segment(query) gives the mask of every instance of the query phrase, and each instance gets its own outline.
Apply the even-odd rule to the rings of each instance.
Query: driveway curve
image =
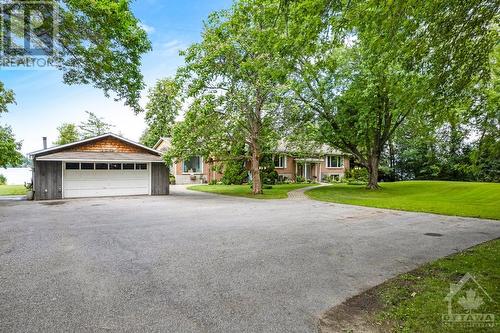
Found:
[[[215,195],[174,187],[171,196],[85,199],[48,202],[0,202],[0,331],[117,331],[210,332],[316,332],[318,318],[323,311],[364,290],[429,261],[500,236],[500,222],[494,221],[387,210],[303,200],[257,200]]]

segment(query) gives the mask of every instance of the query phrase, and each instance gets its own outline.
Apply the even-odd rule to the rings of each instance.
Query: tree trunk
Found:
[[[378,181],[379,161],[379,156],[370,156],[368,160],[368,165],[369,181],[367,187],[367,189],[379,189]]]
[[[252,194],[261,194],[263,193],[262,189],[262,185],[260,171],[260,157],[256,145],[253,145],[252,150],[251,168],[252,180]]]

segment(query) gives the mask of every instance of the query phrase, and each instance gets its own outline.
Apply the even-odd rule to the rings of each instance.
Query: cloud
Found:
[[[189,46],[186,42],[184,42],[177,40],[173,40],[165,43],[160,43],[153,47],[158,53],[159,55],[166,56],[179,56],[179,51],[185,49]]]
[[[156,30],[153,26],[150,26],[146,24],[141,22],[140,24],[139,22],[140,27],[144,30],[149,34],[153,34]]]

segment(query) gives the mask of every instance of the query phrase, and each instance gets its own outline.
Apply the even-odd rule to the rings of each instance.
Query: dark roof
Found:
[[[62,151],[37,157],[37,161],[109,161],[118,161],[123,162],[127,161],[144,162],[161,162],[163,161],[161,157],[146,153],[134,153],[112,152],[96,152],[74,151]]]

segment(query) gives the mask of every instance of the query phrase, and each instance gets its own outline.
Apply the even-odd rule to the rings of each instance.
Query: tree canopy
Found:
[[[279,116],[280,107],[277,99],[280,95],[280,84],[284,82],[285,77],[275,47],[273,35],[283,33],[276,29],[274,20],[279,13],[279,4],[274,1],[264,1],[246,0],[236,2],[230,10],[217,12],[210,15],[205,25],[202,42],[191,45],[184,54],[187,65],[179,71],[179,78],[185,82],[187,95],[193,101],[183,123],[173,130],[173,144],[175,148],[171,153],[178,157],[198,151],[204,155],[221,159],[233,158],[250,161],[254,193],[262,193],[259,163],[262,155],[271,144],[273,131]],[[249,148],[244,155],[232,156],[230,152],[240,151],[233,148],[242,144]]]
[[[29,33],[30,40],[36,41],[42,39],[55,38],[53,51],[50,55],[51,62],[63,72],[63,81],[68,84],[90,84],[99,89],[103,90],[106,96],[114,95],[116,100],[123,100],[125,104],[138,113],[141,109],[139,103],[140,93],[144,86],[143,77],[140,71],[141,56],[151,50],[151,45],[143,28],[130,10],[130,0],[108,0],[104,1],[74,0],[58,0],[51,4],[58,7],[56,12],[49,7],[35,8],[53,20],[44,20],[42,25],[36,29],[27,30],[11,29],[13,34],[21,38],[25,38],[25,33]],[[9,55],[23,57],[31,51],[19,47],[16,55]],[[52,37],[53,24],[46,23],[52,21],[56,22],[58,33],[56,37]],[[17,2],[10,5],[19,7],[37,4]],[[0,107],[4,108],[5,102],[0,98]],[[16,38],[11,40],[16,44]]]
[[[62,123],[57,129],[59,134],[57,140],[53,143],[56,145],[62,145],[74,142],[79,140],[80,139],[80,135],[75,124],[69,123]]]
[[[169,137],[176,118],[180,114],[182,103],[180,96],[180,83],[174,79],[166,78],[157,81],[154,87],[149,90],[148,97],[148,101],[146,105],[145,119],[147,126],[147,128],[141,139],[142,143],[150,147],[154,146],[161,137]]]
[[[85,111],[89,118],[85,121],[80,123],[80,125],[78,126],[81,138],[84,139],[105,134],[110,132],[112,127],[115,126],[104,121],[103,117],[99,117],[94,113],[89,111]]]
[[[379,168],[389,154],[392,162],[402,156],[395,156],[407,138],[402,130],[438,131],[451,139],[437,139],[448,144],[446,151],[466,150],[462,140],[471,133],[459,132],[473,121],[481,125],[482,143],[470,159],[478,161],[493,145],[486,142],[499,142],[494,133],[498,126],[497,99],[491,84],[498,63],[490,59],[498,34],[498,1],[475,0],[466,2],[455,0],[401,2],[368,0],[297,0],[269,1],[239,0],[228,10],[214,13],[207,19],[201,42],[194,44],[184,53],[186,64],[177,74],[185,84],[183,92],[191,102],[184,121],[174,127],[173,132],[171,156],[182,158],[195,154],[231,160],[239,158],[250,160],[253,180],[260,182],[260,162],[265,153],[271,151],[275,141],[282,135],[299,140],[298,146],[304,145],[304,137],[318,145],[326,143],[352,155],[358,164],[368,169],[370,175],[369,188],[378,188]],[[243,156],[233,156],[228,152],[241,151],[234,147],[245,147]],[[258,184],[253,192],[260,193]],[[419,145],[416,140],[407,143]]]
[[[377,188],[378,168],[382,152],[398,128],[410,118],[421,117],[430,117],[437,122],[442,121],[447,113],[454,110],[453,106],[470,97],[469,92],[477,83],[488,79],[489,71],[488,57],[497,38],[494,22],[499,7],[490,1],[418,1],[414,3],[403,2],[357,1],[333,1],[306,0],[286,2],[289,34],[287,38],[289,59],[292,68],[290,84],[297,102],[303,106],[301,112],[303,120],[311,122],[319,128],[318,140],[328,143],[352,154],[370,173],[369,188]]]
[[[16,141],[14,134],[9,126],[0,126],[0,167],[16,166],[20,165],[23,161],[23,155],[19,151],[21,148],[21,142]]]

